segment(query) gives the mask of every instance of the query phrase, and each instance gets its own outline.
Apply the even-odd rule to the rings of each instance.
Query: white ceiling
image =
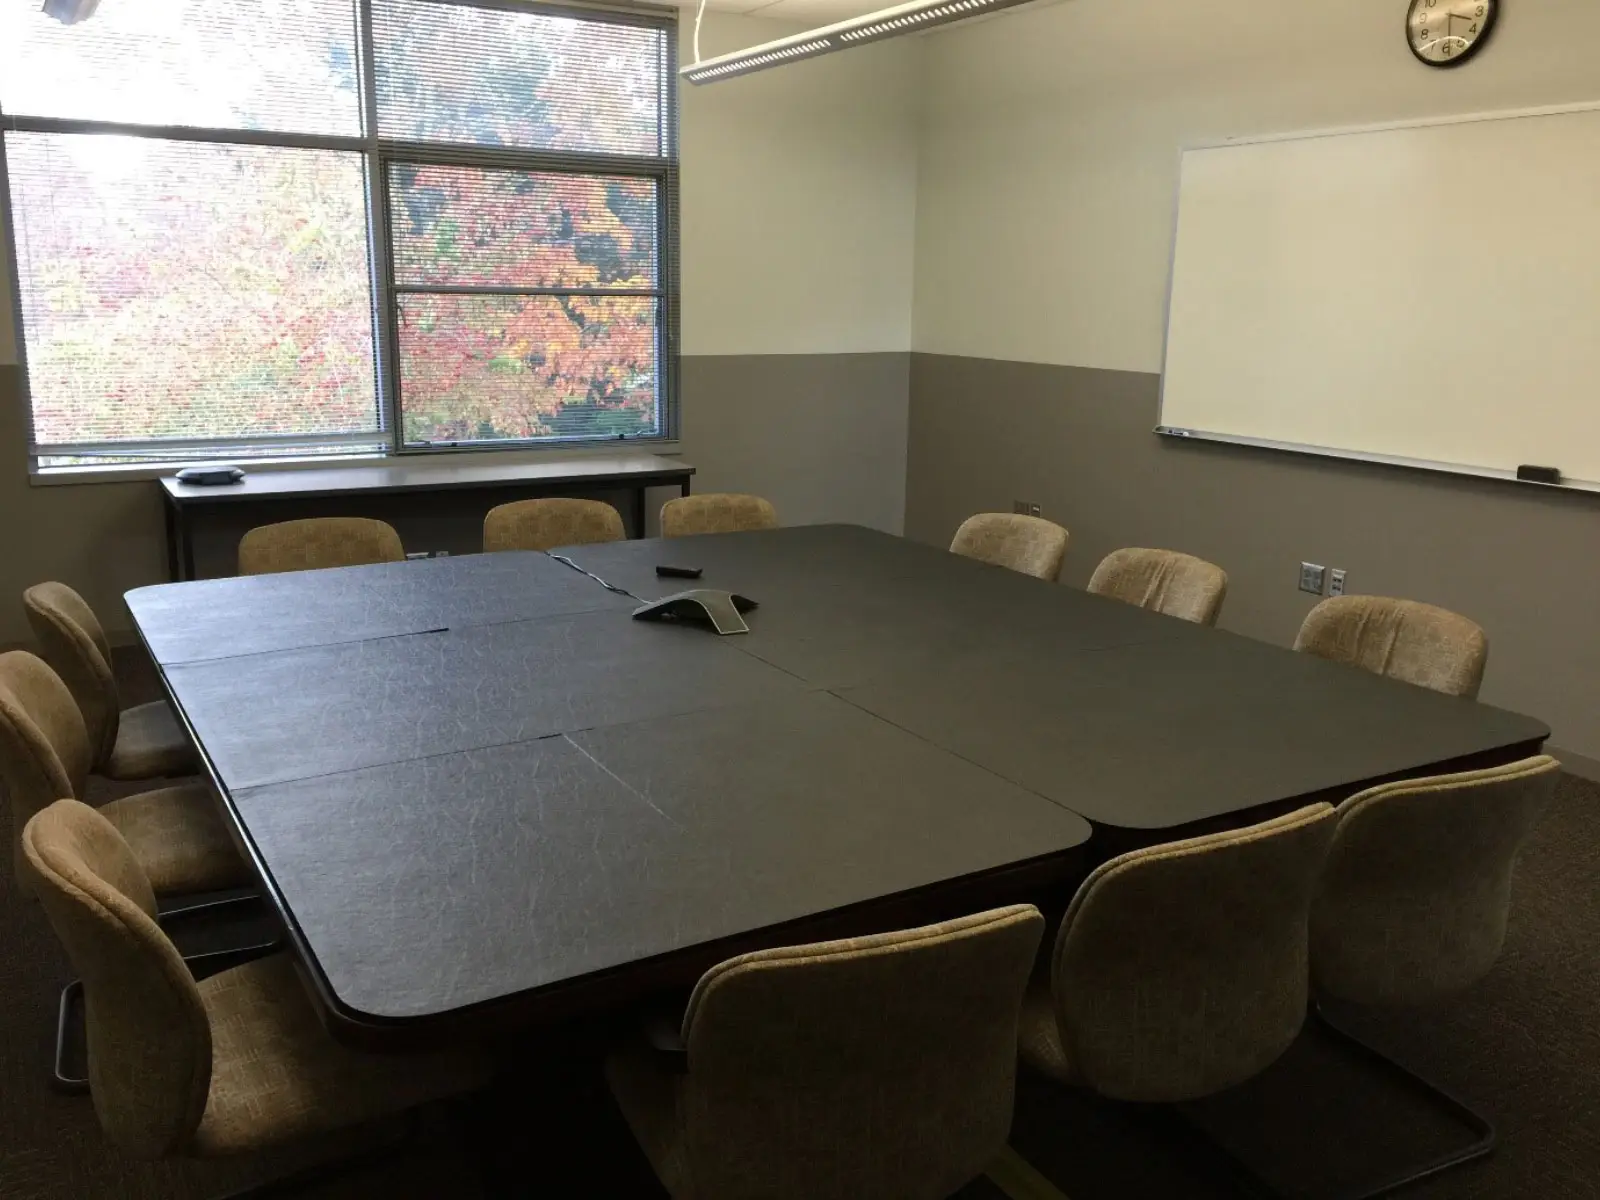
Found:
[[[883,9],[904,0],[708,0],[707,7],[712,10],[748,15],[811,26],[820,26]],[[695,6],[690,2],[691,13]]]

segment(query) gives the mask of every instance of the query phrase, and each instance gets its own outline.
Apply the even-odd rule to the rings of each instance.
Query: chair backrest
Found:
[[[1337,831],[1312,912],[1311,957],[1313,983],[1323,993],[1360,1003],[1389,1004],[1421,1003],[1470,985],[1487,972],[1500,953],[1505,935],[1514,862],[1552,795],[1559,775],[1559,763],[1542,755],[1501,767],[1379,785],[1348,799],[1339,807]]]
[[[155,921],[156,904],[149,882],[120,834],[97,812],[74,800],[61,800],[30,819],[21,840],[42,906],[83,982],[91,1091],[97,1115],[107,1136],[124,1150],[147,1158],[180,1152],[193,1135],[205,1110],[212,1064],[211,1030],[200,994],[181,957]]]
[[[494,506],[486,515],[483,528],[483,548],[485,552],[520,550],[543,551],[562,546],[622,540],[626,535],[620,515],[612,505],[599,501],[569,498],[536,498]]]
[[[959,528],[950,545],[950,552],[1048,581],[1055,581],[1058,577],[1070,537],[1066,529],[1045,519],[1020,514],[998,513],[981,513],[968,518]]]
[[[78,705],[94,748],[93,761],[97,765],[106,761],[117,741],[121,705],[113,670],[110,645],[103,628],[91,608],[75,590],[59,582],[45,582],[29,588],[22,594],[27,617],[45,660],[68,687]]]
[[[709,970],[695,988],[683,1021],[688,1064],[680,1112],[696,1195],[812,1199],[819,1197],[944,1197],[978,1174],[1004,1146],[1012,1117],[1018,1012],[1044,924],[1036,908],[1024,904],[912,930],[856,939],[774,949],[734,958]]]
[[[700,534],[751,531],[777,528],[779,523],[775,507],[768,501],[756,495],[725,493],[707,493],[672,499],[664,504],[660,513],[660,531],[663,538]]]
[[[21,832],[30,818],[59,799],[81,797],[92,762],[92,746],[78,706],[62,680],[39,658],[23,650],[0,654],[0,779],[10,800],[15,844],[15,879],[25,891],[32,889],[21,851]]]
[[[405,553],[398,534],[387,522],[366,518],[340,517],[293,520],[252,528],[241,539],[238,550],[238,569],[241,576],[404,561]]]
[[[1451,611],[1415,601],[1373,596],[1343,596],[1323,600],[1308,613],[1295,642],[1295,649],[1451,695],[1477,697],[1489,651],[1485,632],[1476,623]]]
[[[1079,888],[1062,923],[1053,955],[1052,985],[1059,1036],[1072,1071],[1103,1095],[1126,1101],[1166,1103],[1201,1097],[1235,1085],[1266,1068],[1293,1042],[1303,1024],[1308,996],[1308,923],[1311,898],[1335,827],[1332,807],[1319,803],[1256,826],[1133,851],[1101,864]]]
[[[1227,575],[1221,568],[1200,558],[1169,550],[1141,548],[1125,548],[1114,551],[1103,559],[1091,577],[1087,590],[1149,610],[1207,626],[1213,626],[1218,618],[1227,591]]]

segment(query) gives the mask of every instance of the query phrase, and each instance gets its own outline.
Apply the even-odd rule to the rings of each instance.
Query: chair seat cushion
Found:
[[[158,896],[218,890],[252,884],[252,874],[229,837],[219,802],[206,785],[195,783],[139,793],[104,805],[98,811],[118,830],[149,877],[152,889]]]
[[[607,1059],[605,1071],[610,1088],[633,1133],[673,1200],[687,1200],[694,1195],[690,1185],[685,1144],[679,1110],[682,1075],[667,1067],[660,1054],[640,1040],[618,1048]]]
[[[486,1062],[475,1056],[451,1054],[373,1055],[344,1048],[327,1035],[287,955],[273,955],[204,979],[198,986],[211,1028],[213,1049],[210,1090],[192,1149],[203,1156],[249,1152],[294,1139],[358,1124],[481,1086],[489,1078]]]
[[[1020,1058],[1030,1067],[1062,1083],[1076,1084],[1080,1081],[1072,1068],[1061,1040],[1049,979],[1045,977],[1033,979],[1025,995],[1018,1026]]]
[[[101,772],[109,778],[117,780],[138,780],[191,775],[199,770],[198,757],[168,704],[162,700],[123,710],[120,714],[116,741]]]

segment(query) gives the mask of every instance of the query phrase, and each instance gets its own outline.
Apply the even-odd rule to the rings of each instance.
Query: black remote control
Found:
[[[700,579],[704,571],[697,567],[687,567],[664,565],[656,565],[655,572],[658,577],[692,579]]]

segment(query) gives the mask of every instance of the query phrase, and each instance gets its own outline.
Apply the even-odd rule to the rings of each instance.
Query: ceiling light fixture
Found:
[[[680,68],[680,75],[694,85],[709,83],[872,42],[948,24],[1027,3],[1032,0],[919,0],[706,60]]]

